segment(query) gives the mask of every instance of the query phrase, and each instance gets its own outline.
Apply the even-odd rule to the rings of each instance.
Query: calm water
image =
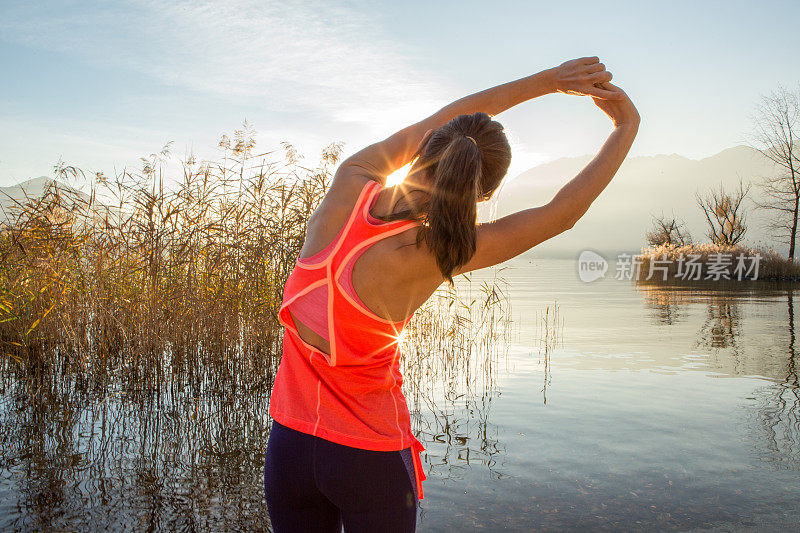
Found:
[[[582,284],[571,260],[517,260],[500,273],[507,284],[512,322],[510,336],[497,353],[439,367],[429,380],[408,393],[416,431],[428,450],[423,459],[428,478],[419,518],[419,531],[487,530],[703,530],[726,531],[798,530],[800,519],[800,395],[795,354],[793,293],[790,289],[708,286],[691,290],[646,288],[612,278]],[[268,528],[262,482],[263,452],[268,434],[267,388],[258,383],[177,385],[161,391],[99,390],[88,383],[72,382],[34,403],[19,382],[3,377],[0,402],[0,529],[145,529],[256,530]],[[473,285],[491,274],[474,277]]]

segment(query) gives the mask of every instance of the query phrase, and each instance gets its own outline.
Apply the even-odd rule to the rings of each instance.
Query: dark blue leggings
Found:
[[[340,532],[343,526],[346,533],[369,532],[395,532],[402,533],[415,531],[418,502],[410,448],[394,452],[372,451],[346,446],[294,430],[273,421],[266,452],[264,481],[266,500],[271,523],[275,533],[294,532]]]

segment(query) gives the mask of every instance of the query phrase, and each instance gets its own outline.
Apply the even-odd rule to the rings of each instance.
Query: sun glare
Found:
[[[401,352],[405,352],[407,348],[406,343],[409,339],[408,330],[405,329],[396,335],[396,343],[400,348]]]
[[[412,163],[410,162],[397,170],[388,176],[386,185],[389,186],[397,185],[403,181],[407,175],[410,169]]]

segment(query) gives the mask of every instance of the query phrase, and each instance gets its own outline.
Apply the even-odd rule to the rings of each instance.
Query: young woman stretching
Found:
[[[628,152],[639,128],[639,114],[625,92],[610,83],[611,75],[597,57],[586,57],[461,98],[429,117],[359,151],[341,163],[325,198],[311,217],[299,259],[286,284],[279,320],[285,328],[284,349],[268,409],[273,420],[265,460],[265,493],[271,522],[276,532],[363,532],[414,531],[424,475],[419,455],[424,449],[411,431],[409,411],[401,387],[398,338],[409,318],[444,281],[452,282],[453,276],[504,262],[571,228],[611,180]],[[611,118],[614,128],[598,155],[545,205],[524,210],[489,223],[476,225],[477,202],[490,198],[506,174],[511,158],[510,147],[501,125],[491,117],[526,100],[555,92],[591,96],[595,104]],[[384,188],[388,175],[414,160],[404,183]]]

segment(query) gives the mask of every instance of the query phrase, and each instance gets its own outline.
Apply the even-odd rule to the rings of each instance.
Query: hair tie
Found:
[[[465,137],[472,141],[476,146],[478,146],[476,141],[473,137],[466,135]]]

